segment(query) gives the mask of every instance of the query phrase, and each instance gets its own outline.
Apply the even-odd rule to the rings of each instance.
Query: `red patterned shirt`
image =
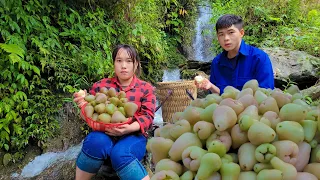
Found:
[[[100,88],[105,87],[109,89],[111,87],[115,88],[117,92],[122,91],[126,92],[126,98],[130,101],[135,103],[138,105],[138,109],[134,116],[133,115],[133,119],[139,123],[141,132],[147,137],[147,132],[152,126],[153,121],[154,117],[156,102],[155,89],[151,84],[141,80],[134,76],[132,81],[129,86],[123,89],[116,77],[110,78],[105,78],[93,84],[93,85],[89,93],[95,95],[95,93],[100,91]]]

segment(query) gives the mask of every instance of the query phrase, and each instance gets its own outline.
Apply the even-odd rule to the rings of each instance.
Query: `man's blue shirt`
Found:
[[[268,88],[274,89],[274,78],[272,64],[268,55],[262,50],[252,46],[248,45],[242,40],[238,54],[234,60],[238,61],[234,66],[231,61],[227,57],[227,52],[225,51],[221,53],[213,59],[211,66],[210,81],[220,89],[220,94],[222,94],[225,87],[229,85],[241,90],[244,84],[248,81],[252,79],[256,79],[259,83],[259,87]]]

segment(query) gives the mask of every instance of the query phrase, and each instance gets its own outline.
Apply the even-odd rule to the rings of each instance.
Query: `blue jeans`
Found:
[[[132,134],[126,135],[117,140],[113,139],[104,133],[95,131],[87,135],[87,136],[84,140],[82,149],[77,159],[76,163],[79,169],[89,173],[97,173],[104,162],[108,158],[110,158],[113,168],[117,173],[120,179],[129,179],[131,180],[138,179],[140,180],[148,174],[143,166],[140,162],[143,158],[146,152],[146,145],[147,139],[141,134]]]

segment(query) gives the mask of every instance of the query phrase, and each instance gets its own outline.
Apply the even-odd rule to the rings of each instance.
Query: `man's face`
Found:
[[[219,29],[217,33],[218,39],[219,42],[223,49],[227,51],[238,51],[240,46],[241,41],[244,34],[244,30],[243,29],[239,30],[238,28],[233,25],[231,27],[227,28]]]

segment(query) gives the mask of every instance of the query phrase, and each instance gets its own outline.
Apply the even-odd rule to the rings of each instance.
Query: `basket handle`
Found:
[[[194,100],[194,98],[191,93],[188,89],[186,89],[186,93],[190,99]]]
[[[164,100],[164,101],[160,103],[160,105],[156,108],[155,112],[159,111],[158,110],[165,102],[172,94],[174,92],[170,89],[168,89],[167,93],[168,91],[168,94]]]

